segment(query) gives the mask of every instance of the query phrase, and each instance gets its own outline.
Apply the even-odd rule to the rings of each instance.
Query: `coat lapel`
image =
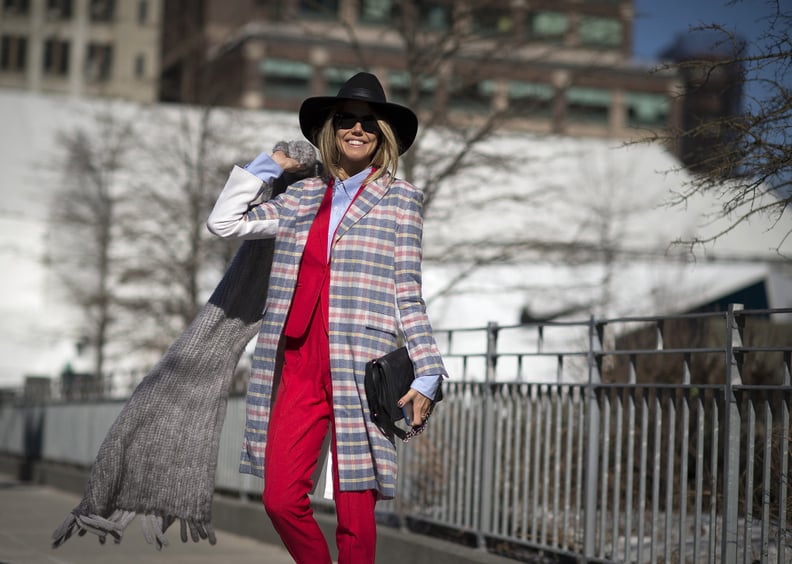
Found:
[[[366,184],[361,192],[353,202],[347,211],[337,229],[333,241],[333,245],[356,223],[370,211],[387,193],[389,188],[390,176],[386,174],[372,183]]]

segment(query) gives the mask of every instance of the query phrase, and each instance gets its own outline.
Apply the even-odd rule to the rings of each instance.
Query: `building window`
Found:
[[[435,2],[418,0],[416,3],[419,10],[419,21],[422,27],[429,30],[444,31],[450,29],[451,19],[451,6]]]
[[[426,109],[434,106],[435,92],[437,88],[437,79],[433,77],[427,77],[419,79],[417,90],[417,100],[410,100],[410,93],[411,87],[409,73],[402,71],[394,71],[389,74],[388,83],[389,90],[388,99],[400,104],[407,105],[415,109]]]
[[[566,91],[567,115],[570,122],[576,122],[607,123],[611,102],[611,95],[610,91],[603,89],[579,87],[571,87]]]
[[[72,0],[47,0],[47,18],[53,20],[57,20],[70,19],[72,16]]]
[[[388,24],[392,22],[396,14],[395,4],[394,0],[360,0],[358,16],[360,22],[372,24]]]
[[[114,0],[91,0],[90,5],[90,21],[95,22],[112,22],[114,18],[115,4]]]
[[[667,126],[669,117],[670,107],[670,100],[668,96],[662,94],[627,92],[625,95],[625,103],[627,114],[628,125],[632,127],[657,128],[663,128]]]
[[[268,58],[261,62],[261,71],[263,76],[264,94],[267,98],[282,99],[303,99],[309,94],[310,82],[313,71],[312,66],[304,62],[282,59]]]
[[[486,114],[490,112],[492,108],[492,97],[495,92],[495,82],[491,80],[485,80],[478,82],[465,81],[457,78],[451,80],[448,101],[448,106],[450,110],[463,111],[467,113]]]
[[[427,31],[445,31],[449,29],[451,24],[452,11],[450,3],[425,0],[416,0],[408,3],[396,2],[394,6],[393,15],[394,18],[407,18],[410,25],[417,21],[420,28]]]
[[[473,28],[475,33],[488,36],[503,35],[507,35],[513,31],[515,22],[513,11],[506,9],[500,9],[493,7],[476,9],[473,13]]]
[[[0,41],[0,70],[7,72],[23,72],[26,66],[27,48],[27,37],[3,35]]]
[[[583,16],[580,21],[579,28],[580,45],[611,48],[621,46],[622,42],[622,22],[616,19],[610,18],[587,16]]]
[[[44,62],[43,69],[45,74],[64,76],[68,73],[69,67],[69,56],[70,46],[68,42],[55,39],[50,39],[45,42],[44,57]]]
[[[324,69],[324,74],[326,85],[326,95],[331,96],[335,96],[345,82],[355,74],[361,70],[360,68],[344,67],[328,67]]]
[[[145,66],[145,56],[142,54],[138,54],[135,59],[134,70],[134,76],[139,79],[144,79],[146,75]]]
[[[3,14],[11,16],[16,15],[27,15],[29,12],[29,0],[3,0]]]
[[[147,23],[148,19],[148,0],[140,0],[138,3],[137,18],[138,24],[143,25]]]
[[[112,45],[108,44],[89,43],[85,63],[85,74],[87,79],[92,81],[101,82],[109,80],[111,76],[112,66],[113,49]]]
[[[548,84],[525,81],[509,81],[507,90],[509,101],[509,109],[516,114],[528,118],[550,118],[552,115],[552,108],[555,90],[552,86]]]
[[[300,0],[299,7],[300,15],[320,19],[337,19],[338,11],[338,0]]]
[[[548,41],[558,41],[562,40],[567,31],[569,23],[567,15],[559,12],[536,12],[527,15],[526,32],[530,38]]]

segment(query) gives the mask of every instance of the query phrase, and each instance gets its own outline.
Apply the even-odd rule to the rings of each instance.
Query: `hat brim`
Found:
[[[415,112],[404,106],[389,102],[383,103],[349,97],[322,96],[309,98],[302,103],[299,113],[299,122],[302,133],[313,145],[318,146],[317,139],[318,135],[331,112],[341,103],[346,100],[359,100],[368,103],[391,126],[398,141],[400,155],[407,151],[413,143],[417,134],[418,122]]]

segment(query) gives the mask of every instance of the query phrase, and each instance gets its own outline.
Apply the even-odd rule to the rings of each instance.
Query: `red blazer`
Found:
[[[328,282],[330,271],[327,258],[327,247],[330,212],[332,200],[332,181],[327,189],[315,218],[310,229],[305,248],[301,261],[294,295],[284,329],[284,333],[287,337],[298,338],[304,334],[315,309],[321,301],[323,307],[327,307],[328,302],[329,286]],[[327,331],[327,315],[323,315],[325,330]]]

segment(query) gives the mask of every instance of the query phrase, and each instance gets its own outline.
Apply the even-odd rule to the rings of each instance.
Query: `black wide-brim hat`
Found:
[[[384,90],[380,82],[374,75],[366,72],[360,72],[349,79],[339,90],[336,96],[325,96],[308,98],[302,103],[299,113],[299,120],[302,133],[311,143],[318,146],[317,137],[327,119],[340,102],[347,100],[363,101],[371,105],[378,115],[388,122],[397,138],[399,145],[399,154],[406,152],[414,141],[417,133],[418,121],[414,112],[408,108],[398,104],[387,102]]]

